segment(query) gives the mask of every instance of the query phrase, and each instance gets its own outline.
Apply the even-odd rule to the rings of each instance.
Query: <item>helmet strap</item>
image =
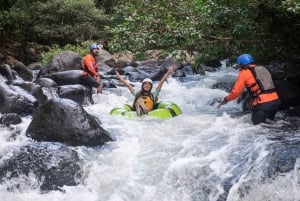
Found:
[[[248,65],[246,65],[240,64],[240,68],[244,69],[247,68]]]

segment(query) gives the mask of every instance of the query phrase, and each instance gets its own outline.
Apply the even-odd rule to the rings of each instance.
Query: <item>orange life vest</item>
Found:
[[[89,54],[85,56],[82,63],[83,75],[96,76],[98,73],[98,69],[99,65],[97,61],[96,62],[96,58],[90,53]]]
[[[254,97],[252,105],[255,105],[279,99],[277,92],[274,90],[267,92],[262,92],[258,83],[253,73],[249,68],[244,68],[246,69],[241,69],[236,82],[235,83],[231,91],[227,97],[226,95],[226,100],[229,101],[233,100],[239,97],[242,93],[245,87],[252,93],[254,94]],[[251,68],[255,68],[255,66],[253,67],[249,67]]]

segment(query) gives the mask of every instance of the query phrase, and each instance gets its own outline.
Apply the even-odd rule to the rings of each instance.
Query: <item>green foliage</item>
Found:
[[[3,9],[0,13],[0,38],[1,36],[0,40],[5,41],[3,40],[7,40],[9,33],[8,34],[7,30],[10,29],[8,25],[10,23],[8,23],[10,19],[8,16],[8,12],[4,10]]]
[[[86,42],[82,42],[80,45],[76,45],[66,44],[66,45],[62,47],[56,44],[52,45],[50,49],[51,50],[42,54],[42,59],[41,63],[44,65],[48,64],[52,59],[55,56],[63,51],[72,51],[77,53],[82,57],[86,55],[89,51],[89,48],[88,48],[91,43],[94,43],[90,41],[84,41]]]
[[[76,43],[97,38],[105,37],[103,30],[104,27],[108,22],[107,18],[102,10],[96,8],[93,0],[57,0],[41,1],[37,0],[27,1],[19,0],[14,5],[9,8],[8,13],[9,21],[7,20],[2,26],[9,27],[8,32],[10,32],[13,38],[17,38],[21,40],[26,39],[28,41],[35,41],[44,44],[51,44],[53,43],[61,45],[72,43]]]
[[[266,59],[275,58],[283,60],[294,60],[299,58],[300,32],[300,19],[299,8],[300,2],[296,0],[287,0],[283,1],[271,0],[266,3],[261,4],[259,12],[260,14],[259,23],[261,27],[265,26],[266,28],[263,35],[261,35],[261,46],[264,51],[261,56]],[[266,19],[266,15],[270,20],[264,20],[262,19]],[[265,23],[261,22],[265,21]]]
[[[299,16],[300,12],[300,4],[299,0],[285,0],[281,2],[283,3],[282,4],[281,8],[285,11],[290,12],[296,14],[298,14]]]
[[[96,6],[98,9],[102,9],[102,8],[104,9],[106,14],[112,14],[113,12],[113,8],[116,6],[117,0],[96,0],[94,1]]]
[[[119,51],[130,50],[136,53],[145,51],[147,49],[162,49],[171,51],[175,49],[183,49],[189,51],[199,51],[201,59],[212,59],[217,53],[221,53],[221,57],[232,54],[231,50],[236,50],[237,48],[230,47],[235,39],[243,40],[240,46],[256,37],[252,31],[255,26],[253,14],[249,11],[253,9],[253,4],[238,1],[234,4],[222,3],[214,3],[211,1],[198,0],[190,1],[180,0],[162,1],[125,1],[120,3],[116,8],[116,14],[123,17],[122,21],[116,26],[107,26],[106,29],[112,36],[110,43],[110,48],[114,51]],[[221,47],[228,49],[215,51]],[[211,52],[201,53],[210,49]]]
[[[42,55],[42,59],[41,63],[44,65],[45,65],[56,55],[62,51],[63,51],[62,48],[57,45],[52,45],[50,49],[51,50],[43,54]]]
[[[157,0],[142,1],[138,0],[32,0],[28,1],[20,0],[2,0],[0,11],[0,36],[2,41],[12,39],[24,42],[31,41],[46,45],[57,44],[51,54],[68,44],[79,45],[82,41],[86,41],[102,39],[106,41],[111,52],[121,53],[129,50],[135,54],[135,58],[143,58],[145,50],[156,49],[165,51],[167,55],[176,50],[182,50],[189,53],[198,52],[196,63],[201,63],[213,59],[225,58],[247,52],[262,58],[283,57],[281,58],[299,57],[300,31],[300,6],[299,0],[269,0],[265,1],[257,0],[172,0],[165,1]]]
[[[294,0],[279,1],[277,0],[261,1],[257,0],[237,0],[233,1],[223,0],[206,1],[204,0],[177,0],[161,1],[157,0],[143,1],[139,1],[133,0],[129,1],[119,0],[115,10],[115,18],[119,20],[118,26],[107,26],[106,31],[110,33],[111,37],[109,45],[112,51],[118,52],[128,50],[139,54],[148,49],[163,49],[170,52],[173,50],[185,50],[189,52],[197,51],[197,63],[205,62],[212,59],[229,57],[233,55],[238,55],[242,53],[248,52],[258,57],[265,55],[272,57],[278,53],[282,54],[284,49],[280,48],[285,44],[292,44],[283,37],[287,30],[281,30],[282,24],[275,24],[276,20],[283,21],[289,18],[291,9],[295,15],[299,4]],[[290,21],[286,25],[294,28],[287,28],[294,32],[299,26],[297,21]],[[293,49],[300,46],[293,44]],[[298,38],[300,34],[295,34]]]
[[[133,52],[140,52],[145,50],[154,48],[159,49],[166,49],[171,50],[176,46],[182,46],[188,48],[196,43],[192,40],[201,37],[201,33],[198,33],[195,28],[196,22],[192,19],[190,15],[185,15],[188,11],[189,5],[184,1],[133,1],[129,2],[125,1],[117,5],[116,15],[123,17],[123,21],[116,26],[107,26],[106,30],[112,35],[112,39],[109,44],[111,49],[117,51],[129,49]]]

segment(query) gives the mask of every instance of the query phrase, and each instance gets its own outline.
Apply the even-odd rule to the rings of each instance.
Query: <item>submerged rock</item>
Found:
[[[18,124],[22,122],[22,120],[20,116],[18,114],[14,113],[9,113],[5,114],[2,114],[4,115],[0,117],[0,123],[3,124],[7,125],[14,124]]]
[[[24,90],[23,91],[18,88],[16,87],[18,86],[9,86],[4,83],[0,82],[0,101],[1,103],[0,108],[0,112],[4,114],[7,113],[16,113],[22,116],[24,116],[32,114],[35,107],[38,103],[37,99],[30,94]]]
[[[22,147],[18,150],[14,152],[10,158],[3,160],[0,166],[0,179],[1,183],[6,183],[8,190],[13,191],[17,190],[21,191],[25,189],[39,189],[43,191],[54,190],[60,190],[64,185],[69,186],[79,185],[82,173],[77,152],[62,144],[58,143],[53,143],[43,142],[41,143],[33,143]]]

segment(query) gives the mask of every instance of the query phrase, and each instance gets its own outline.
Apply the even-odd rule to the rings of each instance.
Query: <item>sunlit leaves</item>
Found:
[[[300,4],[299,0],[286,0],[282,1],[282,8],[289,12],[296,14],[298,14],[299,16],[300,12]]]

